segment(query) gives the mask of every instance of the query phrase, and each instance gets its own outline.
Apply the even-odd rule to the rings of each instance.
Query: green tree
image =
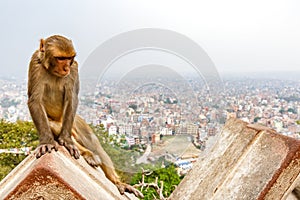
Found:
[[[3,120],[0,120],[0,149],[9,149],[13,148],[32,147],[33,150],[38,144],[38,137],[37,132],[32,122],[26,122],[20,121],[13,123],[7,122]],[[0,181],[15,167],[27,156],[23,154],[21,154],[0,153]]]
[[[131,104],[130,103],[129,108],[132,108],[136,113],[137,107],[137,105],[135,104]]]
[[[280,114],[281,112],[281,114],[285,113],[285,111],[282,107],[279,111]]]
[[[158,186],[161,187],[160,182],[163,181],[163,193],[164,197],[169,197],[170,195],[178,184],[180,183],[181,179],[181,178],[178,174],[174,165],[170,163],[167,167],[158,169],[153,171],[150,175],[145,175],[144,178],[144,182],[147,183],[154,183],[157,176],[158,180]],[[142,192],[146,198],[143,199],[147,200],[151,200],[155,198],[159,199],[159,195],[154,188],[151,187],[147,188],[147,187],[142,190]],[[133,176],[132,180],[131,181],[131,185],[137,184],[142,181],[142,172],[140,172]]]
[[[255,124],[256,123],[262,118],[260,117],[255,117],[254,120]]]
[[[292,108],[288,108],[287,112],[291,112],[295,114],[298,113]]]

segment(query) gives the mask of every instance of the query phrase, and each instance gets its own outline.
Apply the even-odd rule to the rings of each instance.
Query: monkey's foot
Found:
[[[82,153],[82,155],[88,164],[94,167],[99,166],[102,164],[100,157],[97,155],[96,155],[89,151],[85,151],[87,152]]]
[[[144,196],[140,191],[136,189],[132,186],[125,183],[117,183],[116,185],[120,193],[123,194],[126,192],[133,193],[136,197],[140,198],[144,198]]]
[[[56,152],[58,149],[58,145],[56,141],[52,142],[54,143],[48,144],[40,144],[37,148],[35,152],[36,158],[40,158],[40,157],[48,152],[48,153],[52,153],[51,152],[53,148]]]
[[[72,141],[71,139],[71,141],[65,140],[61,137],[59,137],[58,140],[59,144],[66,147],[69,152],[71,155],[72,156],[76,159],[79,159],[80,155],[80,153],[77,147],[76,147]]]

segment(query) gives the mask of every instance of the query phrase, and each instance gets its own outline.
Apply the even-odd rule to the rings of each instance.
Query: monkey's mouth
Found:
[[[65,70],[67,71],[54,71],[55,74],[60,77],[65,77],[69,75],[70,74],[70,70]]]

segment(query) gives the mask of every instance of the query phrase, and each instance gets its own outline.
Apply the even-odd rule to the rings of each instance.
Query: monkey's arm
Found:
[[[46,112],[44,107],[42,103],[42,95],[44,91],[44,85],[40,78],[43,72],[43,69],[41,65],[39,65],[34,57],[37,54],[34,54],[33,58],[30,64],[28,80],[28,107],[33,121],[38,131],[39,135],[39,139],[40,143],[37,149],[36,157],[38,158],[47,152],[51,152],[52,148],[53,149],[57,150],[57,144],[52,133],[50,129]]]
[[[78,159],[80,155],[79,151],[74,143],[71,138],[71,132],[78,104],[79,79],[78,78],[77,63],[75,62],[72,67],[71,71],[72,71],[68,78],[70,78],[69,79],[65,86],[64,91],[64,102],[63,117],[61,133],[60,134],[58,140],[60,144],[65,146],[69,151],[71,155]]]

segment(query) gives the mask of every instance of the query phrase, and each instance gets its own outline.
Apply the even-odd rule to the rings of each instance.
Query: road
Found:
[[[147,163],[149,162],[147,161],[149,154],[150,156],[151,150],[151,146],[152,145],[148,144],[147,145],[145,152],[141,157],[137,159],[136,164]]]

